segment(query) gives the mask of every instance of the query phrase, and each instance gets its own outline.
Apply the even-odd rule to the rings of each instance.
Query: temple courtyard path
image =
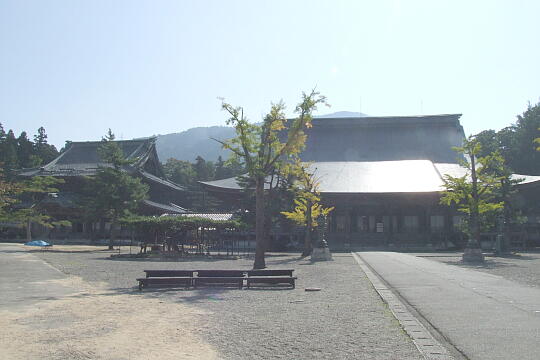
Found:
[[[532,359],[537,360],[540,355],[540,288],[509,280],[500,276],[447,264],[408,254],[388,252],[357,252],[363,261],[396,293],[418,312],[423,318],[469,359]]]
[[[47,271],[53,280],[40,280],[61,285],[60,294],[48,294],[46,299],[37,299],[14,292],[20,302],[29,302],[24,308],[3,304],[0,308],[0,348],[10,350],[8,359],[178,359],[330,359],[419,360],[423,358],[376,292],[350,253],[334,254],[334,261],[313,263],[294,254],[267,254],[268,268],[293,268],[298,279],[296,289],[276,288],[242,290],[216,287],[193,289],[158,290],[148,289],[139,293],[135,279],[144,275],[143,269],[251,269],[253,258],[223,259],[194,257],[175,261],[163,259],[111,259],[111,253],[98,247],[57,246],[47,251],[31,251],[20,245],[0,245],[0,267],[5,268],[8,262],[25,260],[26,265]],[[319,292],[305,292],[306,287],[319,287]],[[129,248],[122,248],[122,253],[129,253]],[[17,278],[20,270],[9,276]],[[34,279],[25,279],[33,285]]]

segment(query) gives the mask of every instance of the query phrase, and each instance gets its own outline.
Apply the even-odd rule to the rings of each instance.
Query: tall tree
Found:
[[[273,174],[291,156],[298,153],[303,149],[306,137],[304,130],[311,125],[312,113],[318,104],[326,103],[326,98],[315,91],[308,94],[303,93],[302,100],[295,108],[298,117],[288,123],[285,114],[285,106],[283,102],[272,104],[270,111],[264,118],[262,124],[253,124],[244,116],[242,108],[233,106],[227,103],[222,102],[222,109],[230,115],[227,124],[235,128],[237,136],[227,141],[219,141],[223,147],[232,151],[233,155],[242,161],[246,168],[248,176],[252,179],[255,188],[256,226],[256,246],[254,268],[259,269],[265,268],[265,253],[267,246],[264,229],[265,225],[265,185],[267,176]],[[284,142],[280,137],[282,133],[286,134]]]
[[[23,131],[20,135],[17,140],[18,149],[17,150],[18,154],[19,164],[21,168],[30,168],[38,166],[42,162],[36,155],[34,149],[34,144],[29,140],[25,131]]]
[[[538,134],[538,128],[540,128],[540,103],[533,105],[529,104],[527,109],[522,115],[518,115],[516,123],[514,127],[515,145],[510,155],[511,155],[510,161],[512,165],[512,169],[518,173],[523,174],[529,174],[540,175],[540,153],[536,151],[536,147],[534,141]]]
[[[463,146],[455,149],[460,153],[466,156],[461,165],[467,169],[466,175],[459,177],[454,177],[449,175],[445,175],[445,189],[440,200],[442,204],[449,205],[456,204],[459,211],[467,215],[468,233],[469,238],[466,247],[464,255],[464,260],[474,259],[483,260],[480,248],[480,232],[482,216],[499,211],[503,208],[505,202],[496,200],[496,192],[501,186],[501,178],[494,169],[499,166],[503,160],[499,154],[494,154],[483,157],[479,157],[481,150],[481,143],[473,137],[470,137],[464,141]]]
[[[214,179],[215,170],[214,165],[212,161],[207,161],[203,158],[201,156],[197,156],[196,160],[193,166],[197,177],[197,181],[206,181]]]
[[[5,174],[9,178],[13,176],[13,171],[21,166],[19,165],[18,152],[18,145],[17,140],[12,130],[9,130],[5,137],[2,155],[2,160],[4,167]]]
[[[113,249],[113,243],[117,233],[117,226],[121,217],[125,216],[136,210],[140,202],[147,197],[148,186],[125,171],[124,166],[132,163],[132,161],[125,159],[122,151],[118,143],[114,141],[115,137],[110,128],[108,134],[102,139],[102,143],[98,149],[98,153],[104,162],[110,166],[104,166],[99,168],[96,175],[90,179],[87,189],[88,196],[85,200],[88,217],[95,218],[108,217],[111,222],[111,227],[109,243],[109,249]]]
[[[41,164],[46,164],[56,158],[59,154],[59,153],[55,146],[48,143],[47,140],[48,137],[44,128],[45,127],[40,127],[36,135],[34,135],[34,146],[35,154],[39,157]]]
[[[191,163],[187,161],[179,160],[173,158],[169,158],[163,166],[164,171],[168,179],[178,184],[185,186],[189,188],[193,187],[196,181],[197,175]]]
[[[540,175],[540,154],[535,149],[534,139],[538,136],[538,128],[540,128],[540,103],[533,106],[529,104],[527,110],[522,114],[517,116],[517,121],[513,124],[504,128],[497,132],[493,130],[486,130],[475,135],[476,140],[480,142],[482,150],[480,156],[482,157],[497,151],[501,154],[505,161],[506,166],[516,173],[532,175]]]
[[[230,177],[227,170],[225,163],[225,160],[224,162],[221,155],[219,155],[217,160],[215,164],[215,174],[214,179],[222,179]]]

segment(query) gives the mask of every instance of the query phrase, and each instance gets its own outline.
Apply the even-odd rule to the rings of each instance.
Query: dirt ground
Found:
[[[50,301],[42,301],[31,306],[4,309],[0,309],[0,329],[1,359],[19,360],[34,359],[154,359],[159,352],[159,359],[218,359],[217,352],[194,333],[199,318],[207,314],[202,310],[182,303],[171,307],[158,299],[147,298],[114,292],[96,283],[89,284],[78,277],[71,276],[63,279],[47,280],[75,290],[72,294]],[[83,250],[70,248],[72,251]],[[46,282],[40,285],[47,286]]]

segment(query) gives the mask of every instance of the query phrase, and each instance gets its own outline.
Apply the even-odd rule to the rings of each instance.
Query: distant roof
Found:
[[[218,221],[227,221],[233,219],[234,215],[233,213],[188,213],[184,214],[164,214],[161,216],[179,216],[191,218],[193,217],[202,218]]]
[[[169,213],[178,214],[182,214],[186,212],[187,210],[173,203],[165,204],[160,203],[149,200],[142,200],[145,205],[158,210]]]
[[[102,142],[100,141],[90,141],[88,142],[73,142],[69,144],[63,153],[49,163],[39,168],[23,170],[20,174],[22,176],[47,175],[54,176],[71,176],[94,175],[99,167],[111,166],[101,160],[97,151]],[[142,161],[146,160],[146,155],[153,149],[155,149],[155,137],[139,139],[114,141],[120,146],[126,159],[138,159]]]
[[[444,183],[443,177],[446,173],[457,178],[466,175],[466,169],[457,164],[439,163],[434,163],[428,160],[402,160],[400,161],[351,162],[315,162],[310,164],[309,171],[313,173],[319,184],[319,192],[324,193],[425,193],[442,191]],[[201,183],[205,186],[216,191],[239,191],[241,187],[234,178]],[[514,178],[525,178],[523,184],[540,181],[540,176],[530,176],[514,175]]]
[[[140,170],[139,173],[145,178],[153,182],[155,182],[172,188],[176,190],[183,191],[185,190],[185,188],[177,184],[165,179],[156,176],[145,171]]]
[[[333,113],[321,115],[315,115],[314,118],[339,118],[358,117],[365,117],[369,116],[369,115],[359,112],[343,111],[339,111]]]
[[[461,146],[465,137],[463,129],[459,121],[461,114],[442,114],[440,115],[403,116],[392,116],[374,117],[370,116],[354,117],[336,117],[314,118],[312,122],[313,127],[305,131],[307,135],[306,148],[300,156],[305,161],[384,161],[407,160],[428,160],[441,163],[458,163],[458,155],[451,149],[456,146]]]

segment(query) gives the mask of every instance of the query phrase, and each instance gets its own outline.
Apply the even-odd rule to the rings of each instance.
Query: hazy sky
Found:
[[[302,91],[316,87],[327,96],[332,107],[318,112],[359,111],[372,115],[401,115],[463,113],[462,124],[468,134],[489,128],[500,129],[515,121],[516,116],[525,110],[528,102],[537,103],[540,98],[540,1],[313,1],[90,1],[0,0],[0,121],[5,127],[34,134],[39,126],[45,126],[51,142],[59,146],[66,140],[98,140],[110,126],[120,139],[177,132],[196,126],[224,125],[226,114],[220,111],[219,96],[236,105],[242,105],[252,120],[259,121],[272,101],[284,100],[292,111]]]

